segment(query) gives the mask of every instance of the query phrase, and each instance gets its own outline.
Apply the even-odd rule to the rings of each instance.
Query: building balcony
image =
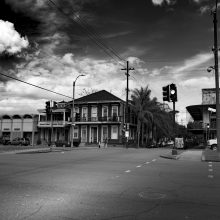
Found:
[[[63,121],[59,120],[61,121],[54,120],[56,121],[53,121],[53,123],[50,121],[39,121],[38,123],[38,127],[42,127],[40,128],[47,127],[64,127],[70,123],[66,121],[61,120]]]
[[[77,125],[77,123],[121,123],[123,118],[122,116],[113,116],[111,117],[107,116],[105,117],[76,117],[75,116],[74,121]]]

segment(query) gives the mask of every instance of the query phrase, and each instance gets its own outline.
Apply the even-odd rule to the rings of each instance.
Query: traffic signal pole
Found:
[[[173,138],[174,144],[173,148],[175,149],[175,133],[176,135],[175,128],[175,101],[173,101]]]
[[[172,113],[173,121],[173,139],[174,143],[173,148],[175,149],[176,145],[175,147],[175,133],[176,135],[175,128],[175,112],[176,114],[175,107],[175,102],[177,102],[177,89],[176,85],[172,83],[172,84],[162,87],[163,93],[163,101],[168,101],[168,102],[172,101],[173,103],[173,115]],[[174,150],[173,149],[172,154],[177,154],[176,150]]]

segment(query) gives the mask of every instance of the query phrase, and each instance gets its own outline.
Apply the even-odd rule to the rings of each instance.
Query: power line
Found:
[[[69,98],[73,99],[72,98],[72,97],[59,93],[45,88],[35,85],[19,79],[11,76],[9,76],[0,72],[0,75],[2,75],[11,79],[16,80],[23,83],[27,84],[40,89],[50,92],[55,94]]]
[[[90,39],[98,46],[108,55],[114,60],[118,63],[123,66],[119,61],[114,58],[120,59],[118,60],[125,62],[125,60],[118,55],[113,49],[107,46],[102,42],[101,37],[98,36],[98,34],[94,33],[90,30],[87,27],[85,23],[81,18],[77,17],[76,17],[77,19],[72,19],[74,18],[69,17],[69,15],[64,12],[61,7],[58,6],[54,1],[50,0],[48,0],[56,9],[70,20],[72,21],[81,27]],[[77,20],[78,18],[79,22],[77,22]]]

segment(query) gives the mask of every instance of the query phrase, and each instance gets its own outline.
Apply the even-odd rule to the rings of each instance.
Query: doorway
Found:
[[[98,143],[98,128],[96,127],[91,127],[91,143]]]

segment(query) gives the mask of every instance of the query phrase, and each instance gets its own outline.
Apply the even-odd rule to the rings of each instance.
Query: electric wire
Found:
[[[68,96],[54,91],[44,88],[40,86],[35,85],[31,83],[29,83],[25,81],[19,79],[11,76],[9,76],[0,72],[0,75],[4,76],[17,81],[27,84],[40,89],[53,93],[64,97],[71,98],[72,100],[73,97]]]
[[[85,22],[81,19],[83,18],[75,17],[81,22],[77,22],[77,19],[74,19],[72,18],[62,10],[62,8],[57,5],[54,1],[50,0],[48,0],[56,9],[57,10],[61,13],[71,21],[75,23],[80,26],[90,39],[98,46],[108,55],[115,61],[121,65],[123,66],[125,66],[118,61],[119,60],[125,62],[125,60],[118,55],[113,49],[107,46],[102,42],[101,37],[99,37],[96,33],[92,33],[92,31],[87,28]],[[117,58],[118,60],[115,59]]]

